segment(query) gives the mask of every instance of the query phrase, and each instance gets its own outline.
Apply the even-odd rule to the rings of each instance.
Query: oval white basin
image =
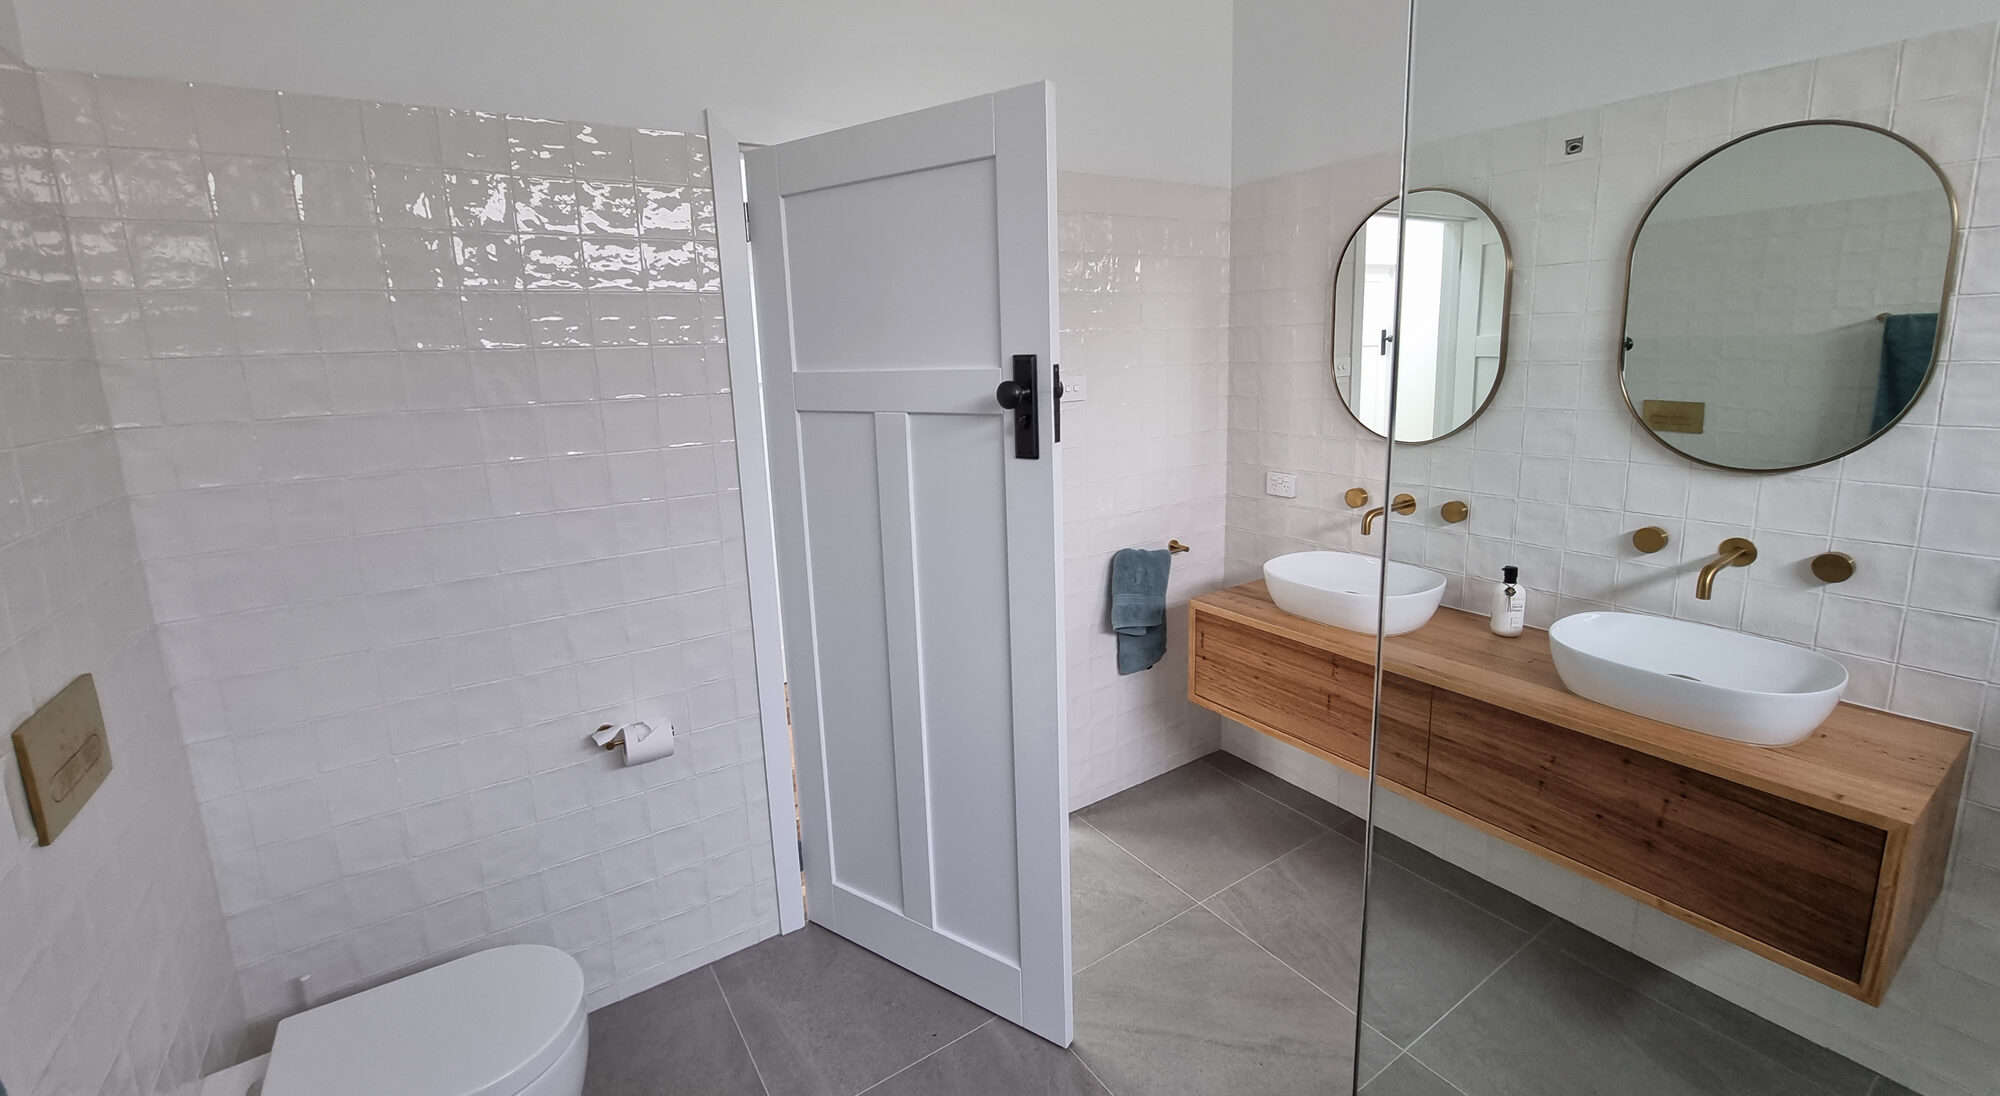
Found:
[[[1284,555],[1269,560],[1263,568],[1268,591],[1280,609],[1321,623],[1374,635],[1377,622],[1377,594],[1382,578],[1381,561],[1375,557],[1338,551],[1311,551]],[[1387,584],[1382,613],[1383,635],[1398,635],[1417,629],[1431,618],[1439,606],[1445,586],[1444,576],[1415,566],[1392,561],[1387,564]]]
[[[1723,738],[1770,747],[1789,746],[1805,739],[1834,711],[1849,678],[1844,665],[1813,650],[1698,623],[1629,613],[1589,612],[1562,618],[1550,630],[1551,651],[1559,677],[1570,692],[1642,716]]]

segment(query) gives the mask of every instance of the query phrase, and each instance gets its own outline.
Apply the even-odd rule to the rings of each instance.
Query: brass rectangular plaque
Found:
[[[13,740],[40,846],[51,845],[107,777],[112,767],[106,731],[92,674],[78,676],[13,732]]]
[[[1643,400],[1641,411],[1644,422],[1656,432],[1699,434],[1703,432],[1705,415],[1705,403],[1699,402],[1656,400]]]

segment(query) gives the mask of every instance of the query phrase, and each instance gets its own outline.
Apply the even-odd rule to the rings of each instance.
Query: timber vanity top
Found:
[[[1941,886],[1972,736],[1963,732],[1845,703],[1803,743],[1778,750],[1725,740],[1639,717],[1574,695],[1559,683],[1543,630],[1498,638],[1477,615],[1443,608],[1424,628],[1386,640],[1380,778],[1401,793],[1868,1002],[1877,1004]],[[1198,597],[1190,604],[1190,700],[1353,771],[1367,773],[1375,637],[1325,626],[1281,611],[1258,581]]]

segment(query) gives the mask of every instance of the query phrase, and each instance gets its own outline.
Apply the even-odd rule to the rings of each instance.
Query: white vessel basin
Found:
[[[1805,739],[1834,711],[1848,681],[1847,670],[1837,661],[1806,648],[1693,622],[1618,612],[1589,612],[1562,618],[1550,630],[1551,649],[1558,675],[1570,692],[1635,714],[1723,738],[1769,747],[1789,746]]]
[[[1269,560],[1262,569],[1272,599],[1282,610],[1325,624],[1374,635],[1377,622],[1377,595],[1381,579],[1381,562],[1377,557],[1337,551],[1312,551],[1284,555]],[[1413,631],[1429,621],[1439,606],[1446,583],[1442,575],[1393,560],[1387,564],[1387,586],[1382,613],[1383,635],[1396,635]]]

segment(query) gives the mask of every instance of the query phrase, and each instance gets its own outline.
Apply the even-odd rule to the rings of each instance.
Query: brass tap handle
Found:
[[[1343,496],[1346,505],[1351,509],[1364,507],[1370,502],[1370,493],[1363,487],[1354,487],[1346,490]]]
[[[1830,584],[1843,582],[1853,577],[1857,568],[1856,562],[1850,554],[1831,551],[1814,556],[1809,564],[1813,575],[1822,582]]]
[[[1632,533],[1631,542],[1637,551],[1648,554],[1660,552],[1668,545],[1670,538],[1666,530],[1658,526],[1646,526]]]
[[[1465,521],[1469,515],[1469,507],[1463,500],[1451,500],[1442,505],[1440,509],[1440,514],[1443,520],[1448,523],[1460,523]]]

